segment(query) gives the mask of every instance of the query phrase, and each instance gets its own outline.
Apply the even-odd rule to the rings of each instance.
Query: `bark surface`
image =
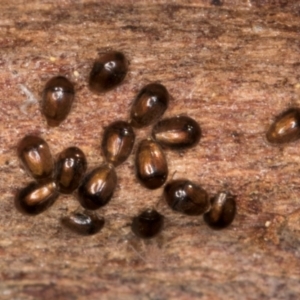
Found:
[[[299,141],[283,146],[270,146],[265,139],[265,132],[276,115],[291,106],[300,106],[300,2],[280,0],[176,1],[90,1],[86,0],[44,1],[2,0],[0,4],[0,169],[1,212],[0,225],[0,299],[288,299],[300,299],[300,168]],[[134,151],[127,161],[117,168],[118,183],[116,191],[110,203],[98,211],[107,220],[102,231],[91,237],[78,236],[61,227],[59,219],[79,207],[75,195],[63,196],[46,212],[35,217],[24,216],[15,209],[14,196],[17,190],[32,181],[22,168],[16,154],[16,145],[23,136],[30,133],[39,133],[49,144],[54,155],[70,146],[80,147],[87,156],[89,169],[99,165],[104,161],[100,148],[104,128],[114,120],[128,120],[131,105],[135,96],[142,87],[151,82],[160,82],[166,86],[172,96],[165,118],[182,113],[198,120],[203,132],[199,145],[183,152],[165,151],[169,166],[169,179],[184,178],[197,182],[212,195],[221,190],[228,190],[237,196],[237,215],[232,225],[224,231],[213,231],[204,224],[202,217],[187,217],[171,211],[162,198],[162,188],[153,191],[143,188],[134,176]],[[130,69],[124,83],[114,90],[102,95],[95,95],[88,88],[88,74],[97,55],[111,49],[125,52],[130,62]],[[76,97],[70,115],[59,127],[49,128],[40,110],[41,96],[44,85],[51,77],[62,74],[75,83]],[[130,228],[131,218],[147,207],[154,207],[165,216],[165,228],[159,237],[145,242],[133,236]],[[151,133],[151,127],[137,131],[136,144]]]

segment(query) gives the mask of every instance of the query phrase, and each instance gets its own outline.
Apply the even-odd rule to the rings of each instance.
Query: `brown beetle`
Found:
[[[133,221],[131,227],[132,230],[135,235],[141,238],[151,238],[157,235],[162,229],[164,221],[164,217],[155,210],[153,209],[147,209],[137,216],[133,218]]]
[[[155,140],[160,143],[164,147],[175,149],[180,149],[189,148],[195,146],[199,141],[201,137],[201,130],[199,124],[193,119],[187,116],[177,116],[170,118],[164,119],[159,122],[155,125],[153,129],[152,134]]]
[[[206,212],[209,208],[209,200],[207,192],[203,188],[196,184],[188,180],[182,179],[177,179],[179,180],[174,180],[167,183],[164,189],[164,196],[169,206],[174,210],[182,213],[188,215],[200,215]]]
[[[86,211],[80,212],[74,212],[69,215],[62,218],[61,217],[61,222],[63,226],[76,233],[82,235],[92,235],[97,233],[103,228],[104,224],[105,223],[104,218],[100,217],[97,213],[84,210]]]
[[[19,158],[27,172],[34,178],[37,180],[42,180],[51,177],[53,174],[54,162],[48,144],[41,138],[37,136],[31,135],[27,135],[20,141],[17,147],[17,153]]]
[[[59,195],[57,191],[55,182],[52,180],[47,180],[42,183],[32,182],[27,186],[18,192],[15,198],[15,205],[17,209],[21,212],[25,214],[32,215],[36,215],[41,213],[50,207],[55,201]]]
[[[162,85],[158,83],[151,83],[142,88],[135,100],[132,106],[131,113],[131,122],[132,126],[139,128],[147,126],[158,120],[162,116],[166,110],[168,106],[169,102],[169,94],[166,88]]]
[[[267,131],[266,136],[267,140],[271,143],[277,144],[281,144],[295,141],[300,138],[300,109],[296,108],[291,108],[279,115],[274,122]]]
[[[94,210],[99,208],[107,204],[113,195],[117,182],[117,178],[115,170],[112,165],[103,165],[94,169],[85,176],[82,182],[79,187],[78,192],[78,197],[79,201],[83,207],[87,209]]]
[[[110,90],[121,84],[126,76],[128,69],[128,62],[124,54],[116,51],[112,51],[107,53],[100,57],[95,61],[92,69],[90,73],[89,81],[89,85],[90,89],[94,92],[99,93],[105,92]]]
[[[69,113],[71,109],[74,99],[75,92],[74,91],[74,85],[66,78],[62,76],[58,76],[51,79],[47,82],[43,92],[42,109],[42,113],[45,115],[48,125],[52,127],[59,126],[61,122],[65,120]]]
[[[142,185],[149,189],[154,189],[158,188],[164,184],[167,178],[168,174],[168,168],[166,158],[159,144],[154,141],[148,139],[141,141],[137,149],[135,162],[136,166],[136,175],[138,179]]]
[[[134,144],[135,138],[135,134],[131,126],[127,122],[123,121],[116,121],[112,123],[105,129],[102,141],[102,151],[107,161],[107,162],[111,163],[115,166],[117,166],[124,162],[127,159],[131,152]]]
[[[211,199],[211,209],[203,216],[205,223],[214,229],[222,229],[230,225],[235,217],[236,211],[236,203],[235,199],[236,197],[226,192],[219,192],[215,197]]]
[[[75,147],[69,147],[60,153],[56,163],[56,174],[55,178],[57,183],[59,192],[66,194],[72,193],[76,189],[77,189],[83,176],[86,171],[87,167],[87,163],[86,158],[83,152],[79,148]]]

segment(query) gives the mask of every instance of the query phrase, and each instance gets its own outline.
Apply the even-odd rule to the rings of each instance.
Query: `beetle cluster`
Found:
[[[183,214],[196,216],[203,215],[205,221],[211,228],[220,229],[227,227],[233,221],[236,210],[235,197],[226,192],[221,192],[211,199],[203,188],[195,183],[185,179],[172,180],[165,184],[168,176],[168,164],[163,149],[180,150],[190,148],[196,145],[201,137],[201,129],[198,123],[190,117],[181,115],[160,120],[169,105],[170,96],[166,88],[161,83],[150,83],[142,88],[132,104],[129,121],[118,120],[111,123],[104,131],[101,147],[106,162],[86,173],[87,167],[87,161],[83,152],[78,147],[71,147],[62,151],[54,163],[48,144],[40,137],[32,135],[25,136],[18,144],[18,156],[26,170],[35,180],[16,194],[15,203],[18,210],[25,214],[34,215],[41,213],[51,206],[58,197],[59,193],[70,194],[77,190],[77,197],[84,210],[62,218],[61,223],[66,227],[80,234],[86,235],[95,234],[104,226],[104,220],[95,211],[109,202],[113,195],[117,182],[117,176],[115,168],[124,162],[132,152],[135,140],[135,130],[146,126],[153,125],[152,136],[141,141],[138,146],[135,156],[136,177],[143,186],[149,189],[156,189],[164,186],[164,198],[169,207],[175,211]],[[49,126],[57,126],[65,120],[71,108],[74,98],[74,85],[62,75],[49,80],[44,89],[42,104],[42,112],[46,119]],[[114,51],[105,54],[96,60],[90,73],[89,82],[89,89],[96,93],[102,93],[110,90],[122,83],[128,70],[128,62],[123,53]],[[136,235],[142,238],[151,238],[161,231],[164,221],[164,216],[152,208],[146,208],[141,214],[133,218],[131,228]]]

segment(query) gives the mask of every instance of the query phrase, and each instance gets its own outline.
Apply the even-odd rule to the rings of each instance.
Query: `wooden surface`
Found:
[[[264,139],[265,131],[276,115],[289,106],[300,106],[300,2],[279,0],[229,0],[221,5],[212,5],[210,1],[95,1],[89,0],[42,1],[1,0],[0,5],[0,130],[1,195],[0,242],[0,299],[234,299],[300,299],[300,165],[299,142],[279,147],[269,146]],[[182,153],[166,151],[169,167],[169,179],[184,177],[199,183],[212,195],[219,190],[227,189],[237,195],[238,214],[231,227],[223,231],[213,231],[204,224],[201,217],[187,217],[172,212],[161,199],[162,189],[148,191],[139,184],[134,176],[133,155],[117,169],[118,185],[112,201],[98,212],[106,218],[105,228],[97,235],[90,237],[77,236],[61,228],[59,218],[76,209],[79,205],[74,196],[63,196],[45,213],[35,217],[22,216],[15,208],[13,202],[15,191],[32,180],[24,173],[16,156],[16,144],[26,133],[39,133],[47,140],[54,155],[71,145],[79,146],[86,154],[90,168],[103,162],[100,145],[104,126],[117,119],[127,119],[133,98],[143,85],[153,81],[163,82],[173,97],[166,115],[186,114],[196,119],[202,127],[203,136],[198,146]],[[77,92],[75,104],[66,122],[57,128],[48,128],[39,108],[41,92],[46,81],[56,74],[65,75],[75,83]],[[100,96],[92,94],[87,87],[87,79],[93,60],[108,49],[124,51],[130,61],[130,70],[123,85],[115,90]],[[155,239],[145,242],[134,237],[130,230],[131,217],[144,208],[154,205],[166,218],[164,232]],[[151,127],[137,132],[137,142],[149,134]]]

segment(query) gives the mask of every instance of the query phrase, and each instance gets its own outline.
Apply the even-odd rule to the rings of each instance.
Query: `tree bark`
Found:
[[[275,116],[289,107],[300,105],[300,2],[279,0],[215,1],[194,0],[186,1],[90,1],[86,0],[44,1],[4,1],[0,2],[0,97],[1,101],[0,114],[1,209],[0,228],[0,299],[254,299],[298,299],[300,292],[300,252],[299,141],[283,146],[270,146],[265,139],[265,133]],[[126,162],[117,168],[118,186],[110,203],[98,211],[107,220],[101,233],[88,237],[77,236],[61,227],[59,219],[80,206],[75,195],[61,196],[55,204],[43,214],[33,217],[21,215],[14,206],[14,196],[17,190],[32,181],[22,168],[16,154],[16,145],[24,135],[38,132],[49,144],[54,155],[70,146],[80,147],[87,155],[89,170],[105,162],[99,149],[104,127],[118,119],[127,120],[134,97],[143,86],[151,82],[160,82],[166,86],[172,97],[165,117],[181,114],[188,115],[199,122],[203,135],[197,147],[181,152],[165,150],[169,166],[169,179],[184,178],[197,182],[211,195],[226,189],[237,196],[237,215],[229,229],[214,231],[206,226],[201,217],[184,216],[170,210],[162,197],[162,188],[152,191],[141,186],[135,177],[134,166],[135,146],[132,154]],[[66,76],[75,84],[76,98],[70,115],[59,127],[49,128],[40,111],[41,93],[47,80],[59,74]],[[111,49],[124,52],[130,62],[129,72],[123,84],[114,90],[102,95],[93,94],[88,88],[88,74],[97,55]],[[147,207],[154,207],[165,216],[165,228],[157,238],[147,241],[136,238],[130,230],[131,218]],[[151,127],[136,131],[136,144],[151,133]]]

